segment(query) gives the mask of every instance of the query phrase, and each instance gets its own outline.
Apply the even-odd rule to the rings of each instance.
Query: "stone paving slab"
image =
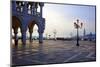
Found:
[[[29,64],[27,65],[34,64],[32,65],[43,64],[47,64],[62,63],[77,62],[93,61],[96,61],[96,51],[95,53],[96,48],[96,44],[94,42],[86,41],[80,41],[80,45],[78,48],[75,44],[75,41],[63,41],[57,40],[59,41],[47,40],[49,41],[45,40],[43,44],[36,43],[38,42],[36,40],[32,42],[30,45],[29,41],[25,47],[24,45],[24,49],[21,45],[20,46],[21,42],[19,42],[19,45],[16,49],[13,45],[12,48],[12,64],[15,65],[25,65]]]

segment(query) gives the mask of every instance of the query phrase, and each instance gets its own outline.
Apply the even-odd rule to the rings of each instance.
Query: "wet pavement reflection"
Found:
[[[73,44],[76,42],[72,41],[59,41],[47,40],[49,41],[45,40],[43,44],[39,44],[38,41],[34,41],[30,43],[28,41],[27,45],[22,45],[19,41],[19,45],[18,46],[14,46],[13,44],[12,49],[12,64],[15,65],[33,65],[48,64],[63,63],[76,62],[80,62],[91,61],[95,61],[96,59],[96,54],[95,50],[96,50],[95,48],[96,46],[94,42],[88,42],[84,41],[83,43],[83,41],[79,43],[81,44],[80,47],[77,47]]]

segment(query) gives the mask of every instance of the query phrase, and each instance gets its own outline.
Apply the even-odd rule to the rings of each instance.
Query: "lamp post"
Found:
[[[56,35],[57,33],[56,28],[53,33],[54,33],[54,39],[56,42]]]
[[[79,46],[79,27],[81,29],[83,25],[83,23],[81,23],[80,24],[79,19],[77,19],[76,22],[74,22],[75,29],[77,29],[77,42],[76,46]]]
[[[49,33],[49,39],[50,41],[50,36],[51,36]]]

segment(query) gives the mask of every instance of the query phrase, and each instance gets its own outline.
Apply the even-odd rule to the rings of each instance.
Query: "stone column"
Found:
[[[30,37],[30,42],[32,42],[32,37],[33,29],[29,29]]]
[[[22,41],[23,45],[26,45],[26,32],[22,32]]]
[[[43,43],[43,35],[45,27],[45,21],[42,17],[38,25],[38,27],[39,39],[39,43]]]
[[[28,13],[27,2],[25,0],[23,7],[23,14],[22,27],[21,31],[22,33],[22,41],[23,45],[26,45],[26,35],[27,25],[28,19],[27,15]]]
[[[37,14],[38,2],[35,2],[35,13],[34,11],[35,15],[37,15]]]
[[[24,14],[28,14],[27,2],[24,2],[23,11]]]
[[[34,2],[29,2],[31,14],[32,16],[34,13]]]
[[[35,3],[33,1],[32,6],[32,15],[36,15],[34,14],[35,12]]]
[[[44,3],[39,3],[40,7],[40,17],[42,17],[42,8],[44,5]]]
[[[32,33],[30,33],[30,42],[32,42]]]
[[[25,25],[23,21],[21,32],[22,34],[22,41],[23,45],[26,45],[26,32],[27,28],[26,23]]]
[[[39,43],[43,43],[43,33],[40,33],[39,31]]]
[[[18,39],[17,32],[18,34],[18,29],[14,29],[14,31],[15,37],[14,35],[15,46],[19,45],[18,44]]]
[[[43,43],[43,36],[45,25],[45,21],[42,17],[42,8],[44,5],[44,3],[39,3],[40,7],[40,15],[41,19],[40,19],[38,31],[39,35],[39,43]]]

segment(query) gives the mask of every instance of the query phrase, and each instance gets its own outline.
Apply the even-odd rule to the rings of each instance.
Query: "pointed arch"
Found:
[[[14,31],[14,39],[16,47],[18,44],[18,38],[19,40],[18,35],[18,28],[22,29],[21,28],[21,22],[19,18],[15,16],[12,16],[12,27]]]
[[[12,16],[12,28],[15,28],[13,29],[20,27],[21,29],[21,22],[19,18],[15,16]]]

